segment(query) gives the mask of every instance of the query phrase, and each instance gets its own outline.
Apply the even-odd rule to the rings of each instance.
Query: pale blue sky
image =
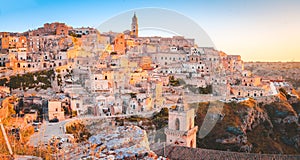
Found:
[[[193,1],[175,0],[153,0],[149,1],[141,0],[115,0],[111,1],[91,0],[48,0],[0,0],[0,31],[15,31],[22,32],[31,29],[37,28],[48,22],[60,21],[75,27],[86,26],[96,27],[103,22],[123,12],[137,8],[150,7],[164,8],[176,11],[190,18],[200,25],[207,33],[213,41],[218,50],[222,50],[229,54],[240,54],[244,60],[277,61],[300,61],[300,1],[294,0],[215,0],[205,1],[197,0]]]

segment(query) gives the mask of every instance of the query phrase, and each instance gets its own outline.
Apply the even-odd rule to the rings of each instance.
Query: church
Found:
[[[190,108],[188,108],[187,104],[184,104],[182,98],[179,98],[175,109],[170,108],[169,113],[168,128],[165,129],[166,139],[166,144],[169,145],[184,146],[194,148],[196,148],[196,135],[198,128],[198,126],[194,126],[194,118],[195,116],[194,109]]]
[[[131,29],[131,33],[130,34],[132,38],[137,38],[138,36],[138,20],[135,12],[134,15],[132,18]]]

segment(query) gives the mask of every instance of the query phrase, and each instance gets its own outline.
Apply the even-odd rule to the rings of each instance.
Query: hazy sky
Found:
[[[296,0],[212,0],[203,1],[199,0],[192,1],[180,0],[115,0],[111,1],[91,0],[18,0],[0,0],[0,31],[11,31],[22,32],[31,29],[37,28],[48,22],[59,21],[75,27],[87,26],[96,27],[110,18],[135,8],[152,7],[170,9],[178,12],[190,18],[200,25],[213,41],[217,49],[225,52],[229,54],[240,54],[245,61],[300,61],[300,1]]]

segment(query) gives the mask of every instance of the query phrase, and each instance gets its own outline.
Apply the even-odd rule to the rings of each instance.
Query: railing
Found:
[[[165,132],[167,135],[180,136],[189,136],[196,132],[197,132],[198,128],[198,126],[195,127],[187,131],[183,131],[168,129],[166,127]]]

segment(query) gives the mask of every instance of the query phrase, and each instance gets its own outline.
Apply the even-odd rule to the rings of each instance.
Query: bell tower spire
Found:
[[[132,18],[131,29],[131,35],[133,38],[137,38],[138,36],[138,20],[136,14],[136,12],[134,12],[134,14]]]

